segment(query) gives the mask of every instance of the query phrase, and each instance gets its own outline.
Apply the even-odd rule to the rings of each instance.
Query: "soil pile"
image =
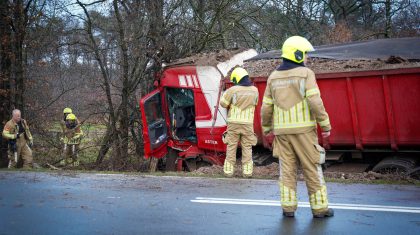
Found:
[[[393,182],[397,181],[403,183],[416,183],[416,180],[411,178],[408,176],[400,174],[382,174],[370,171],[368,172],[357,173],[341,172],[332,172],[328,171],[324,172],[324,176],[328,179],[337,180],[348,182],[372,183],[380,181],[388,181]],[[275,162],[271,164],[266,166],[254,166],[253,178],[278,179],[279,175],[279,164]],[[214,165],[207,167],[202,167],[193,172],[200,176],[223,176],[223,167]],[[234,177],[240,178],[242,177],[241,172],[242,172],[241,165],[237,165],[235,171]],[[300,169],[298,171],[298,180],[301,181],[305,179]]]
[[[188,65],[209,66],[216,66],[218,63],[223,62],[228,60],[235,55],[242,52],[246,50],[247,49],[241,48],[239,49],[229,50],[223,49],[218,51],[202,53],[196,54],[183,58],[178,59],[171,62],[168,66]]]
[[[307,63],[307,67],[311,69],[316,73],[346,72],[353,71],[364,71],[375,70],[394,69],[403,68],[420,67],[420,61],[410,61],[395,57],[391,57],[387,60],[336,60],[320,58],[310,58]],[[273,70],[280,64],[281,60],[277,59],[264,59],[262,60],[258,60],[246,61],[244,64],[244,68],[247,70],[251,77],[266,77],[270,75]]]

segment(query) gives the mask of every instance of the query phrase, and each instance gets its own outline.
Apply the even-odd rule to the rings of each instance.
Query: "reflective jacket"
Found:
[[[16,139],[17,136],[16,136],[19,131],[19,125],[12,119],[5,124],[2,134],[3,138],[10,140],[12,139]],[[27,120],[21,119],[21,123],[24,130],[24,135],[26,140],[28,141],[32,141],[32,139],[33,139],[28,125],[26,121]]]
[[[241,86],[237,85],[232,87],[225,91],[220,101],[220,105],[225,108],[228,108],[228,118],[227,123],[247,124],[253,124],[254,118],[255,107],[258,101],[258,89],[254,86]]]
[[[284,134],[292,134],[305,133],[311,131],[315,128],[318,122],[323,131],[329,131],[331,127],[328,114],[325,110],[316,81],[314,72],[308,68],[302,66],[286,70],[277,70],[271,73],[268,79],[266,89],[264,94],[261,115],[262,113],[262,126],[265,133],[272,129],[275,135]]]
[[[68,128],[68,127],[64,125],[63,132],[63,136],[64,134],[63,140],[64,144],[74,145],[76,144],[80,144],[81,140],[81,139],[83,136],[83,132],[79,124],[76,127],[72,128]]]
[[[60,125],[63,132],[66,130],[66,121],[64,120],[60,120]],[[76,120],[76,124],[79,125],[80,125],[80,122],[77,118]]]

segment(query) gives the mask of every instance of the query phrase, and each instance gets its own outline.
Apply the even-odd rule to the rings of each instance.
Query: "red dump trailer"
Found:
[[[320,141],[327,149],[334,150],[386,151],[397,151],[420,152],[420,67],[415,68],[406,68],[383,70],[359,71],[332,73],[322,73],[316,74],[317,80],[326,109],[330,116],[331,124],[333,128],[329,139],[324,140],[320,137]],[[258,77],[253,80],[261,95],[265,92],[267,77]],[[268,141],[264,139],[261,130],[260,122],[255,122],[255,129],[262,142],[268,146]],[[256,113],[256,120],[260,120],[260,112],[262,97],[260,95],[260,101]]]
[[[340,72],[316,72],[316,76],[323,100],[333,128],[329,139],[319,138],[320,142],[330,152],[329,156],[347,153],[355,153],[360,154],[370,152],[392,153],[392,155],[408,154],[412,159],[419,158],[420,148],[420,65],[413,64],[403,68]],[[223,91],[222,87],[230,87],[227,77],[228,71],[235,65],[232,61],[221,66],[181,64],[165,68],[159,77],[156,86],[156,90],[141,99],[140,106],[143,120],[143,133],[146,158],[165,159],[168,169],[193,170],[202,165],[209,164],[223,165],[226,148],[221,139],[221,135],[226,129],[226,121],[227,111],[217,104]],[[259,100],[255,116],[254,129],[259,138],[258,145],[270,149],[273,136],[263,136],[262,132],[260,112],[263,95],[266,87],[267,76],[253,76],[251,71],[251,77],[260,94]],[[410,161],[411,167],[415,166],[415,161]],[[237,57],[234,63],[241,64]],[[244,53],[249,57],[252,53]]]

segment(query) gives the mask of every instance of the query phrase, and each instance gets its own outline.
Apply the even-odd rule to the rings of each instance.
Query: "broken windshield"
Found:
[[[195,116],[194,97],[192,89],[176,88],[166,88],[167,94],[168,107],[170,116],[171,124],[171,129],[173,138],[179,140],[186,140],[196,142],[196,135]]]

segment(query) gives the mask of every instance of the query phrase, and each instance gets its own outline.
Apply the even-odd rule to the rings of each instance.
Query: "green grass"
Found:
[[[60,122],[54,122],[51,127],[50,131],[53,132],[60,132],[62,131],[61,127]]]
[[[105,126],[107,125],[99,124],[85,123],[81,125],[81,127],[84,132],[93,131],[105,131],[107,127]],[[57,121],[53,123],[50,130],[52,132],[62,132],[61,126],[59,121]]]
[[[94,124],[86,123],[88,124],[84,124],[81,126],[83,131],[87,132],[88,131],[105,131],[107,127],[106,125],[100,124]]]
[[[78,155],[79,159],[81,162],[85,162],[89,163],[91,162],[95,162],[99,151],[99,147],[95,146],[96,147],[87,148],[80,151]],[[81,145],[82,148],[85,148],[83,147],[85,146]]]
[[[34,161],[38,162],[39,164],[44,165],[48,162],[48,163],[53,164],[59,160],[64,157],[62,151],[63,143],[58,139],[62,136],[61,134],[62,132],[59,120],[52,124],[49,129],[49,133],[44,136],[34,136],[35,140],[34,155]],[[81,128],[84,132],[84,137],[83,137],[79,146],[79,161],[89,164],[90,163],[95,162],[99,151],[100,146],[97,146],[104,133],[106,129],[106,125],[85,123]]]

